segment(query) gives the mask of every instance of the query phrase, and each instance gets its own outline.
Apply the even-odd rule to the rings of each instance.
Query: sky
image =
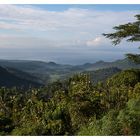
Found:
[[[139,51],[138,48],[139,43],[128,43],[124,40],[122,43],[117,46],[113,46],[110,40],[102,36],[102,33],[108,33],[113,32],[113,27],[117,25],[128,23],[136,20],[134,16],[140,13],[140,5],[88,5],[68,5],[64,4],[62,5],[0,5],[0,59],[32,60],[53,61],[57,63],[66,64],[83,64],[88,62],[93,63],[100,60],[108,61],[112,61],[124,58],[124,54],[129,53],[136,53]]]

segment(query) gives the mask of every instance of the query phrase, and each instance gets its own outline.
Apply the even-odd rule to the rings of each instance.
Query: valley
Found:
[[[138,65],[132,62],[127,59],[122,59],[124,60],[118,60],[113,62],[109,62],[99,61],[95,63],[88,63],[81,65],[67,65],[57,64],[54,62],[44,62],[40,61],[22,60],[0,60],[0,66],[4,68],[11,74],[17,77],[28,81],[28,80],[41,85],[46,85],[49,83],[50,83],[54,82],[58,80],[62,81],[67,79],[71,77],[72,75],[80,73],[87,73],[91,75],[91,77],[92,81],[96,83],[100,81],[103,81],[111,76],[116,73],[121,71],[122,70],[134,68],[140,68],[140,65]],[[6,80],[6,76],[4,79]]]

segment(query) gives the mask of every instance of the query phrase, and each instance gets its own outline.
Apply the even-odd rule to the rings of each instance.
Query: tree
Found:
[[[140,135],[140,120],[139,122],[140,118],[140,98],[136,99],[131,99],[127,102],[127,106],[122,110],[120,111],[118,116],[117,118],[120,125],[120,128],[122,135]]]
[[[112,44],[115,45],[119,44],[123,39],[126,39],[126,41],[131,42],[140,42],[140,15],[137,15],[135,16],[137,20],[134,22],[132,22],[125,24],[113,27],[114,31],[115,30],[117,31],[113,33],[103,34],[106,38],[108,38],[112,40]],[[134,54],[128,53],[130,54],[126,54],[127,58],[128,58],[136,63],[140,63],[140,54]]]

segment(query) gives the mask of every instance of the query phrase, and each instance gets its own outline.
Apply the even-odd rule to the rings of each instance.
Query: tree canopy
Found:
[[[29,135],[33,136],[48,135],[90,135],[140,135],[140,122],[139,124],[140,116],[140,77],[139,79],[140,70],[127,70],[114,75],[104,82],[100,82],[96,84],[92,83],[90,79],[90,75],[86,74],[78,74],[73,76],[65,82],[52,83],[48,86],[39,89],[31,88],[26,91],[22,91],[22,89],[18,89],[14,88],[10,89],[6,88],[0,88],[0,135],[18,135],[23,136]],[[47,95],[51,93],[51,97]]]

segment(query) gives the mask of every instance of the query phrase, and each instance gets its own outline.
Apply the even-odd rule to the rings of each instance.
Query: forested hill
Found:
[[[45,135],[49,136],[68,135],[101,136],[114,136],[118,135],[127,136],[129,135],[138,136],[140,135],[140,76],[140,70],[133,69],[129,70],[122,71],[112,76],[104,82],[95,84],[90,81],[89,75],[83,74],[79,74],[75,75],[66,81],[62,82],[57,82],[45,87],[36,89],[30,89],[26,92],[15,89],[0,88],[0,135],[35,136],[40,136]],[[3,68],[1,71],[3,74],[7,74]],[[47,96],[51,93],[51,98]]]
[[[41,61],[23,60],[0,60],[0,66],[7,67],[9,67],[17,69],[24,71],[31,72],[40,72],[38,71],[44,72],[46,69],[49,72],[59,72],[61,73],[70,71],[91,70],[95,70],[105,68],[116,67],[123,70],[131,68],[140,68],[140,64],[135,64],[135,63],[131,61],[126,58],[125,59],[113,61],[113,62],[98,61],[95,63],[86,63],[82,65],[67,65],[57,64],[54,62],[45,62]]]
[[[0,66],[10,69],[10,71],[15,73],[18,76],[22,76],[21,71],[26,73],[24,77],[26,78],[26,76],[28,81],[29,79],[27,78],[33,79],[31,80],[47,85],[45,84],[59,80],[63,80],[68,78],[74,74],[77,73],[87,71],[91,71],[91,73],[96,73],[95,70],[103,69],[114,68],[122,70],[133,68],[140,68],[140,65],[136,65],[136,64],[132,62],[127,59],[122,59],[124,60],[118,60],[113,62],[109,62],[99,61],[95,63],[88,63],[81,65],[67,65],[57,64],[53,62],[32,61],[30,60],[0,60]],[[98,82],[98,77],[101,77],[103,76],[102,75],[94,74],[94,77],[95,75]],[[105,73],[106,73],[104,69],[104,73],[103,71],[101,72],[100,70],[100,74]],[[27,76],[28,73],[31,76]],[[111,69],[111,72],[113,75],[112,71]],[[104,75],[103,77],[105,77],[107,77]],[[115,72],[117,71],[113,71]],[[100,81],[100,78],[99,79]]]
[[[113,61],[113,62],[98,61],[95,63],[87,63],[83,65],[77,66],[80,67],[81,69],[92,70],[96,70],[105,68],[116,67],[116,68],[124,70],[134,68],[140,68],[140,64],[137,64],[133,62],[126,58],[125,59]]]
[[[1,86],[6,87],[10,87],[8,88],[13,87],[17,86],[15,87],[20,87],[29,88],[30,86],[34,87],[38,87],[42,85],[40,84],[39,83],[24,79],[22,74],[22,76],[17,76],[12,73],[11,73],[6,69],[2,67],[0,67],[0,86],[3,87]],[[23,78],[20,78],[21,77]]]
[[[119,72],[122,70],[115,67],[110,67],[112,68],[105,68],[93,71],[87,71],[83,73],[88,74],[89,74],[92,82],[96,83],[100,82],[104,82],[105,80],[109,78],[115,74],[119,73]]]

